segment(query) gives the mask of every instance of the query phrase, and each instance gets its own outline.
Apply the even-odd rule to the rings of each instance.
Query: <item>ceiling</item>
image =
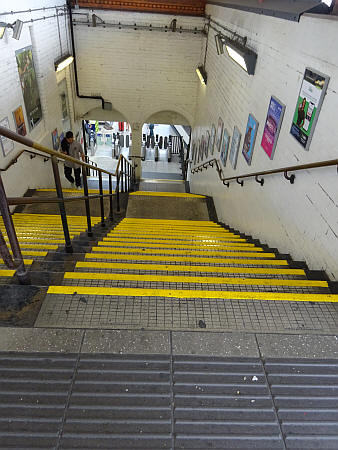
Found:
[[[182,15],[205,16],[205,4],[211,4],[266,15],[273,16],[289,20],[298,21],[301,15],[306,12],[323,13],[330,13],[329,8],[320,0],[72,0],[73,5],[86,8],[95,9],[102,9],[126,11],[132,11],[162,13],[178,15]],[[336,2],[335,12],[338,8],[338,0]]]

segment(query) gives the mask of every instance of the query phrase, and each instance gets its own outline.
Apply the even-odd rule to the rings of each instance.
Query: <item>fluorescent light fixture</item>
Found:
[[[322,3],[325,3],[328,7],[332,7],[331,6],[333,2],[333,0],[322,0]]]
[[[10,28],[13,29],[13,33],[12,37],[17,40],[21,39],[20,38],[23,25],[23,22],[19,20],[17,20],[12,24],[8,23],[0,22],[0,39],[2,39],[4,35],[6,28]]]
[[[12,26],[13,30],[13,35],[12,37],[17,40],[19,40],[21,35],[23,24],[23,22],[19,20],[16,20],[13,24]]]
[[[7,25],[8,24],[0,23],[0,39],[2,39],[4,35]]]
[[[200,80],[202,85],[206,85],[207,83],[207,75],[205,70],[203,66],[199,66],[196,70],[196,72]]]
[[[243,69],[250,75],[254,75],[255,71],[256,64],[257,58],[257,54],[252,51],[238,42],[225,37],[225,45],[227,52],[230,57],[234,61]]]
[[[216,50],[218,55],[224,54],[224,47],[222,39],[222,36],[220,34],[216,34],[215,36]]]
[[[65,56],[61,59],[59,61],[55,62],[55,71],[58,72],[59,72],[67,67],[73,62],[74,58],[74,57],[70,55],[66,55],[68,56]]]

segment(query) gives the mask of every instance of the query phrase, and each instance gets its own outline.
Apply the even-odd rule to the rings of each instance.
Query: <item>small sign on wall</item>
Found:
[[[232,138],[230,151],[229,158],[233,169],[236,169],[238,156],[239,147],[241,139],[241,134],[237,126],[234,126],[233,134]]]
[[[243,145],[242,153],[245,159],[250,166],[251,164],[256,136],[257,135],[258,123],[257,121],[252,114],[249,114]]]
[[[327,89],[330,77],[310,68],[306,68],[303,78],[297,103],[290,132],[304,148],[306,150],[308,150],[310,145],[319,114]]]

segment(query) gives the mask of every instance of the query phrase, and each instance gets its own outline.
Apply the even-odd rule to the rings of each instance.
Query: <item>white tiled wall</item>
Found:
[[[337,158],[338,129],[337,124],[338,98],[338,54],[335,48],[338,37],[338,19],[313,16],[303,16],[299,23],[208,5],[207,13],[230,29],[248,37],[248,46],[257,52],[258,56],[255,76],[249,76],[225,55],[217,56],[213,36],[209,41],[207,63],[208,83],[207,87],[200,86],[195,126],[192,133],[195,138],[205,132],[214,123],[216,127],[220,115],[228,131],[232,136],[234,124],[239,127],[242,137],[237,169],[233,170],[229,162],[224,170],[224,176],[230,177],[242,174]],[[265,177],[265,183],[263,188],[252,179],[246,181],[243,188],[234,181],[229,189],[220,182],[213,168],[192,176],[191,191],[213,195],[219,219],[246,234],[250,234],[298,260],[305,260],[312,269],[324,269],[332,279],[338,279],[338,179],[336,167],[297,172],[295,184],[291,184],[280,175]],[[309,151],[305,151],[302,147],[290,134],[291,123],[305,67],[311,67],[331,76],[330,83]],[[260,146],[268,106],[271,94],[277,97],[287,106],[274,160],[270,160]],[[247,165],[241,152],[247,119],[249,112],[260,122],[251,166]]]
[[[63,77],[67,76],[68,69],[59,74],[55,74],[54,63],[61,55],[61,51],[56,18],[50,18],[43,20],[24,24],[20,40],[12,39],[12,30],[7,30],[4,37],[0,42],[1,63],[0,78],[0,120],[8,116],[11,129],[16,132],[13,116],[13,111],[21,104],[23,108],[28,137],[51,148],[52,144],[51,132],[57,127],[59,135],[63,130],[60,102],[58,92],[57,84]],[[6,191],[9,196],[20,196],[29,188],[53,186],[53,178],[50,163],[44,163],[43,159],[37,158],[31,160],[28,155],[23,157],[3,175]],[[15,55],[15,51],[30,45],[33,45],[33,55],[43,113],[43,120],[30,132],[26,115]],[[9,4],[5,2],[1,3],[0,12],[11,10],[15,11],[59,5],[63,5],[65,1],[59,0],[47,1],[34,0],[29,2],[21,0],[12,0]],[[25,21],[32,19],[54,15],[55,9],[50,10],[1,16],[1,20],[10,23],[18,19]],[[66,31],[64,17],[60,17],[60,30],[63,55],[68,52]],[[18,151],[24,147],[20,144],[16,144],[14,150],[6,157],[0,154],[0,167],[5,167]],[[72,105],[71,95],[69,95],[70,105]],[[61,164],[59,172],[63,172]]]

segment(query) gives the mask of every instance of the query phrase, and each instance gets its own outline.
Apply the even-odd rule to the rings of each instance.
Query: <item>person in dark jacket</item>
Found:
[[[80,143],[75,141],[72,131],[68,131],[65,137],[61,143],[61,152],[76,159],[80,159],[85,160],[84,152]],[[78,165],[69,161],[65,161],[64,169],[64,173],[67,180],[71,183],[72,187],[74,187],[74,181],[75,181],[76,187],[79,191],[81,188],[81,167]],[[72,175],[72,170],[74,169],[75,180]]]

